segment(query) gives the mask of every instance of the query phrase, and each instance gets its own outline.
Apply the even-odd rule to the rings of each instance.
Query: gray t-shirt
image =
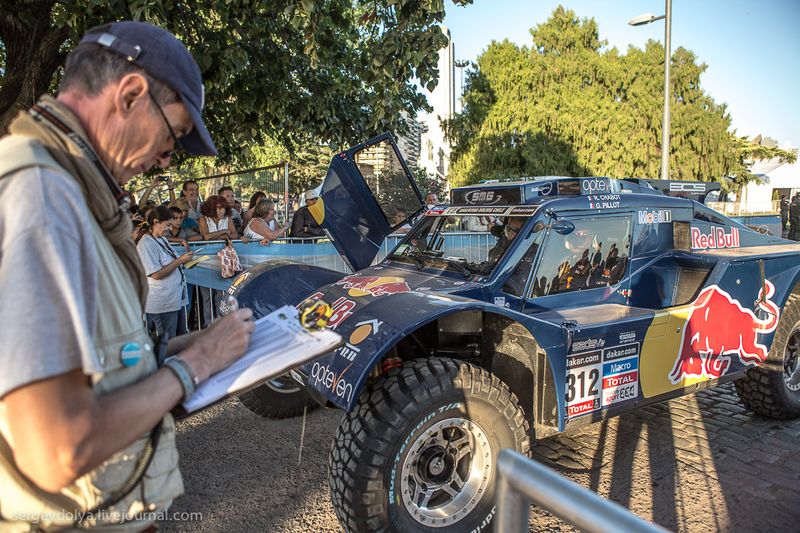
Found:
[[[92,215],[75,180],[67,175],[47,168],[35,167],[18,171],[0,179],[0,302],[0,398],[18,387],[83,367],[82,361],[96,359],[93,339],[97,308],[96,298],[98,269],[96,248],[89,219]]]
[[[177,268],[164,278],[157,280],[151,277],[153,273],[157,272],[175,260],[179,256],[171,247],[165,238],[161,237],[157,239],[149,234],[145,234],[137,245],[137,250],[141,259],[147,278],[149,289],[145,309],[147,313],[154,314],[178,311],[180,307],[188,304],[187,292],[185,286],[185,280],[181,267]]]

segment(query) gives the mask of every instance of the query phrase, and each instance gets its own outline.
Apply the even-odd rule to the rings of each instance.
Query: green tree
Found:
[[[170,29],[187,45],[203,71],[207,94],[207,122],[225,162],[246,156],[248,146],[261,144],[267,138],[278,139],[283,146],[293,147],[304,143],[342,145],[362,140],[371,134],[385,130],[404,131],[401,111],[412,113],[427,106],[417,84],[431,88],[437,83],[437,51],[447,42],[438,25],[444,18],[444,0],[197,0],[192,2],[167,0],[74,0],[66,3],[53,0],[0,0],[0,50],[0,135],[14,115],[53,85],[66,53],[89,27],[105,22],[124,19],[146,20]],[[457,5],[466,5],[472,0],[452,0]]]
[[[464,111],[445,124],[447,134],[453,145],[450,180],[454,185],[472,183],[483,179],[541,175],[592,175],[657,178],[660,170],[664,69],[662,44],[650,40],[642,50],[631,46],[624,55],[614,48],[606,50],[594,19],[579,19],[574,12],[558,6],[548,21],[531,29],[532,47],[520,47],[507,41],[493,42],[478,59],[476,68],[468,76]],[[671,59],[671,117],[670,178],[709,181],[732,176],[735,187],[753,178],[746,165],[755,152],[729,129],[732,122],[725,106],[716,103],[700,86],[700,76],[706,69],[691,51],[678,47]],[[780,150],[774,153],[788,161],[795,155]]]

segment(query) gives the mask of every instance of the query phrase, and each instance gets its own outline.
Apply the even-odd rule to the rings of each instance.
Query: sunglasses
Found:
[[[149,94],[152,102],[158,111],[164,122],[173,140],[173,149],[162,153],[162,157],[164,158],[173,156],[178,151],[183,149],[182,143],[175,133],[162,108],[158,103],[150,91]]]
[[[521,227],[506,226],[506,230],[511,232],[514,233],[518,233],[521,229]]]

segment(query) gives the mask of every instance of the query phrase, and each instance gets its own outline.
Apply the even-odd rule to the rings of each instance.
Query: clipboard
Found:
[[[172,411],[176,418],[182,418],[268,381],[336,349],[344,344],[342,337],[330,329],[322,328],[309,328],[301,322],[304,318],[296,308],[291,306],[284,306],[255,321],[255,330],[251,336],[250,345],[246,353],[227,368],[213,375],[198,386],[193,396]]]

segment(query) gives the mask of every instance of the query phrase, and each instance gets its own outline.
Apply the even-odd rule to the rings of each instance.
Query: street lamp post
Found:
[[[460,81],[459,100],[461,109],[458,111],[463,111],[463,72],[464,68],[470,64],[470,60],[454,60],[454,66],[460,70]]]
[[[629,25],[634,26],[638,26],[648,24],[663,19],[665,20],[665,72],[662,134],[661,179],[669,179],[670,124],[670,73],[671,51],[671,0],[665,0],[665,14],[660,16],[655,16],[649,13],[637,16],[629,21]]]

